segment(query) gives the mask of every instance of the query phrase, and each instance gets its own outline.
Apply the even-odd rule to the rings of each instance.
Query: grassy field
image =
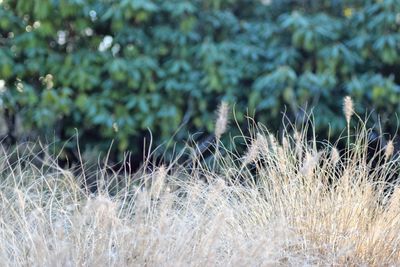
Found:
[[[393,145],[390,141],[373,163],[367,153],[367,130],[361,120],[357,131],[350,129],[344,138],[347,147],[341,151],[328,142],[321,144],[306,138],[313,129],[288,129],[284,136],[278,138],[271,134],[262,126],[255,127],[252,135],[245,138],[248,151],[241,156],[219,145],[215,146],[212,160],[206,163],[200,156],[193,157],[191,162],[183,165],[175,163],[150,169],[146,163],[141,170],[132,174],[127,169],[113,174],[105,166],[76,175],[57,166],[56,159],[43,151],[42,164],[36,164],[35,154],[26,149],[25,153],[3,149],[0,158],[0,261],[3,266],[237,266],[362,265],[379,266],[400,264],[400,189],[389,184],[397,170],[398,162],[393,156]],[[221,106],[216,129],[217,141],[226,131],[228,107]],[[96,194],[88,194],[82,186],[82,181],[90,175],[96,175],[99,189]],[[344,120],[355,120],[351,100],[347,98]]]

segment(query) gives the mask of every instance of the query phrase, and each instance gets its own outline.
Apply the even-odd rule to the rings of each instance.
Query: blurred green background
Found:
[[[0,0],[0,79],[1,135],[14,143],[39,137],[64,142],[79,130],[81,148],[106,150],[114,139],[113,156],[129,149],[135,156],[142,156],[143,138],[151,131],[156,145],[172,139],[177,142],[188,139],[188,133],[199,133],[199,139],[213,132],[216,108],[222,99],[235,106],[238,122],[245,124],[245,114],[250,114],[273,130],[278,130],[282,123],[282,113],[285,109],[289,120],[298,120],[313,106],[317,131],[321,136],[340,134],[346,125],[342,113],[342,97],[352,95],[358,112],[374,111],[370,120],[376,125],[380,119],[384,130],[394,132],[397,126],[396,112],[400,111],[400,0],[355,1],[349,0],[193,0],[189,1],[179,0]],[[73,149],[75,142],[69,142],[67,146]]]

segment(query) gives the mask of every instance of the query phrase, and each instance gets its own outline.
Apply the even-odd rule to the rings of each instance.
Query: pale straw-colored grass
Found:
[[[321,146],[314,140],[306,140],[304,131],[287,131],[282,138],[276,138],[262,127],[255,127],[248,149],[241,156],[221,148],[213,168],[207,167],[205,162],[199,158],[196,165],[189,168],[176,163],[139,171],[133,174],[127,172],[111,173],[104,167],[93,173],[101,179],[99,191],[89,195],[82,187],[82,174],[75,175],[58,167],[51,157],[45,157],[41,165],[32,161],[32,152],[17,155],[3,148],[0,158],[0,261],[3,266],[289,266],[318,265],[322,266],[355,265],[386,266],[400,264],[400,189],[395,187],[389,198],[385,179],[397,170],[398,162],[393,157],[392,147],[388,147],[380,166],[371,166],[367,156],[367,131],[363,125],[343,151],[339,151],[335,146],[327,144]]]

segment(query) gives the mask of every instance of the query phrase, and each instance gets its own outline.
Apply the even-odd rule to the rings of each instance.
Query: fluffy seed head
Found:
[[[354,113],[354,107],[353,102],[350,96],[346,96],[344,99],[344,104],[343,108],[344,114],[348,125],[350,122],[351,118]]]
[[[293,136],[295,141],[295,152],[297,156],[298,160],[301,160],[303,152],[302,141],[303,143],[301,134],[297,131],[295,131]]]
[[[164,165],[163,165],[159,167],[159,169],[154,173],[151,190],[151,194],[152,198],[156,199],[159,198],[164,188],[166,176],[167,176],[167,171]]]
[[[334,167],[337,163],[338,163],[340,159],[340,155],[337,148],[335,147],[333,148],[332,148],[330,157],[331,159],[331,161]]]
[[[318,163],[321,153],[317,153],[311,154],[310,152],[306,152],[305,158],[302,165],[300,169],[300,174],[301,172],[304,176],[311,177]]]
[[[217,139],[219,140],[222,135],[226,132],[228,121],[228,113],[229,107],[227,103],[222,101],[219,107],[217,113],[218,115],[215,126],[215,134]]]
[[[257,160],[258,157],[260,152],[260,149],[263,149],[265,146],[265,138],[260,133],[256,138],[252,140],[250,147],[248,149],[247,153],[245,154],[244,161],[243,160],[244,165],[251,163]]]
[[[263,134],[259,133],[257,133],[256,139],[255,143],[256,142],[257,149],[258,149],[262,156],[268,155],[268,153],[270,153],[269,147],[269,143],[267,139]]]
[[[388,142],[385,149],[385,160],[387,160],[393,155],[394,149],[394,145],[392,140],[388,141]]]

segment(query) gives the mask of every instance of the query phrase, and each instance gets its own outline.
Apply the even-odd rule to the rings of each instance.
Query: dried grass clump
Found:
[[[328,144],[316,151],[315,140],[306,140],[304,132],[294,131],[294,135],[286,133],[280,141],[260,128],[250,141],[248,151],[243,156],[224,150],[219,153],[215,168],[211,168],[200,157],[196,166],[163,165],[150,171],[144,169],[134,173],[124,172],[107,174],[106,167],[99,168],[100,191],[89,196],[82,187],[84,174],[75,176],[69,171],[61,169],[50,156],[40,164],[32,162],[32,151],[16,155],[2,147],[0,157],[0,262],[5,266],[247,266],[318,265],[323,266],[358,265],[392,266],[400,264],[400,188],[386,184],[386,175],[397,171],[397,159],[389,160],[393,152],[389,142],[380,165],[373,171],[366,157],[367,146],[364,132],[356,133],[354,144],[346,146],[343,152]]]

